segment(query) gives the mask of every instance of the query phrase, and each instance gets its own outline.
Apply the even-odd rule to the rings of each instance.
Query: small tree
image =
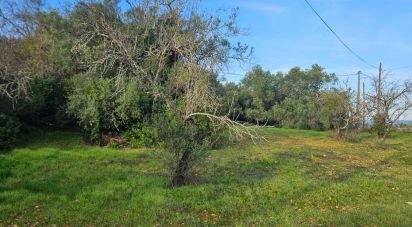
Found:
[[[247,100],[249,105],[244,111],[247,118],[251,121],[255,121],[258,125],[262,123],[264,124],[273,119],[271,111],[272,106],[275,104],[275,88],[275,76],[269,71],[264,71],[261,66],[257,65],[258,66],[253,67],[251,71],[247,73],[245,77],[241,82],[241,86],[242,92],[246,94]]]
[[[374,113],[374,124],[372,128],[377,132],[379,137],[381,137],[384,141],[388,136],[392,129],[394,124],[406,113],[412,109],[412,82],[409,80],[400,83],[388,81],[387,78],[384,78],[381,83],[380,87],[381,91],[381,95],[370,95],[369,107],[370,111]],[[372,84],[376,91],[378,90],[379,84],[377,79],[375,79]]]

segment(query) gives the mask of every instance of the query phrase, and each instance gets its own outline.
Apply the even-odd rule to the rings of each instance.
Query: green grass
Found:
[[[412,134],[396,133],[387,141],[387,145],[375,145],[375,138],[363,133],[363,142],[351,143],[336,140],[327,132],[278,129],[265,129],[261,132],[267,137],[267,142],[257,145],[246,143],[220,150],[212,151],[209,157],[196,168],[196,184],[176,189],[169,188],[170,180],[166,163],[171,157],[160,151],[150,149],[128,150],[116,150],[84,145],[79,134],[74,132],[36,132],[21,138],[18,147],[6,154],[0,155],[0,226],[16,225],[21,226],[64,226],[108,226],[200,225],[249,225],[312,226],[316,225],[339,226],[412,226],[412,206],[406,202],[412,202]]]

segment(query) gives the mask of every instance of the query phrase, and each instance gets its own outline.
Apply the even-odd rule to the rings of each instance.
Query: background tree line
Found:
[[[336,128],[336,123],[341,114],[341,110],[335,108],[335,104],[350,101],[347,92],[334,87],[337,83],[337,77],[333,74],[326,73],[322,67],[318,65],[313,65],[311,69],[303,70],[298,67],[293,68],[287,73],[281,73],[273,74],[268,71],[264,71],[260,66],[256,66],[243,78],[239,84],[228,83],[223,86],[224,94],[226,101],[234,107],[231,113],[232,118],[253,123],[260,125],[269,125],[281,127],[326,130]]]

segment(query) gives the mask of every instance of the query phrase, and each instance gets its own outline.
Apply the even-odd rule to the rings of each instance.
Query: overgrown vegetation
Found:
[[[10,116],[4,114],[0,114],[0,150],[6,149],[11,147],[14,143],[17,137],[17,132],[18,134],[20,124],[16,121],[16,119]]]
[[[0,0],[0,226],[195,226],[199,225],[286,226],[342,226],[355,225],[412,226],[412,204],[411,135],[392,131],[395,124],[412,106],[412,82],[390,83],[386,79],[372,80],[372,88],[362,99],[340,83],[335,75],[316,64],[307,69],[295,67],[286,72],[273,73],[256,64],[239,83],[223,82],[222,72],[234,63],[246,63],[250,58],[254,49],[238,41],[244,32],[236,24],[238,10],[212,15],[203,14],[197,0],[77,0],[68,8],[46,9],[41,0]]]
[[[232,115],[233,118],[265,125],[276,125],[281,127],[294,128],[323,130],[336,128],[334,123],[335,119],[334,116],[340,114],[339,109],[333,108],[328,102],[329,97],[336,96],[340,94],[336,91],[327,87],[338,81],[335,75],[326,73],[320,65],[313,65],[311,69],[303,70],[297,67],[292,69],[286,74],[281,73],[273,74],[268,71],[265,71],[259,66],[254,67],[245,77],[239,85],[231,84],[226,84],[223,88],[227,97],[227,102],[231,102],[235,110]],[[342,96],[341,102],[346,102],[346,97]]]
[[[16,1],[4,0],[0,13],[0,47],[2,51],[0,58],[0,112],[4,119],[3,129],[8,127],[12,115],[21,127],[21,131],[31,131],[33,126],[43,128],[81,128],[86,143],[115,147],[128,147],[157,146],[173,155],[172,186],[181,186],[189,183],[192,168],[213,149],[244,139],[258,140],[260,136],[247,124],[318,130],[335,130],[338,137],[357,142],[361,128],[360,119],[377,116],[373,129],[384,139],[388,137],[396,120],[412,107],[411,99],[412,85],[409,81],[398,87],[391,83],[382,87],[378,96],[371,91],[361,108],[367,111],[360,111],[360,99],[355,104],[353,90],[340,88],[335,74],[326,72],[320,65],[315,64],[309,69],[293,68],[287,73],[272,73],[256,66],[238,83],[222,83],[219,76],[225,68],[235,62],[246,62],[252,53],[251,47],[236,41],[243,33],[236,23],[238,11],[234,10],[225,15],[205,15],[199,10],[197,1],[175,0],[141,0],[129,1],[120,8],[120,1],[76,1],[73,6],[62,9],[48,9],[39,1]],[[17,131],[13,125],[12,129],[3,130],[1,150],[11,145]]]

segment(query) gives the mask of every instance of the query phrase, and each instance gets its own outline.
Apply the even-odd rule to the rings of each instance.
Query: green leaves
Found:
[[[118,134],[121,129],[134,122],[139,122],[143,119],[143,114],[149,111],[149,107],[150,99],[142,93],[137,83],[132,80],[123,82],[122,89],[118,90],[113,79],[102,78],[86,74],[80,74],[73,77],[69,80],[68,112],[76,117],[89,135],[91,140],[95,142],[99,139],[102,133],[107,133]]]
[[[16,119],[10,116],[4,114],[0,114],[0,150],[6,149],[11,147],[15,141],[19,128],[20,125]]]
[[[310,69],[302,70],[298,67],[293,68],[286,74],[281,73],[273,74],[269,71],[265,71],[261,66],[257,65],[248,73],[238,86],[229,83],[224,86],[224,95],[227,103],[236,109],[236,114],[232,114],[232,117],[251,122],[262,124],[279,125],[285,127],[289,127],[309,129],[324,129],[325,125],[321,118],[321,104],[319,101],[319,97],[326,88],[326,85],[334,82],[336,78],[333,74],[329,74],[323,71],[323,68],[318,65],[313,65]]]

